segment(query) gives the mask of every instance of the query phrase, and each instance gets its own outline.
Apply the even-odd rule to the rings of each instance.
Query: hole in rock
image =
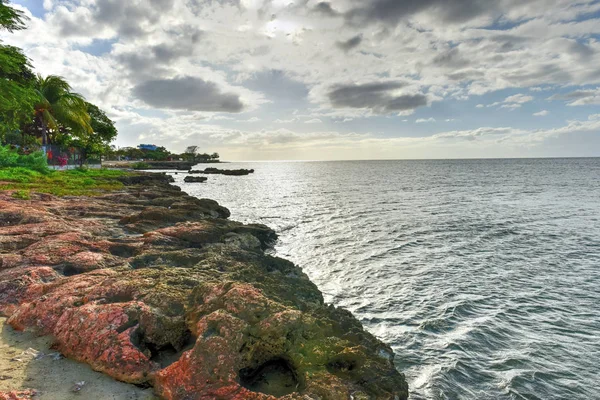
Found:
[[[348,361],[342,360],[344,361],[337,361],[331,362],[327,364],[327,369],[331,372],[341,371],[344,372],[352,371],[356,367],[356,363],[352,361]]]
[[[252,391],[274,396],[283,396],[298,392],[301,388],[301,383],[298,379],[294,370],[288,362],[280,357],[269,361],[261,365],[257,368],[245,368],[239,371],[240,382],[243,387]]]
[[[104,303],[107,304],[124,303],[132,301],[134,298],[132,294],[130,293],[115,293],[117,294],[110,295],[105,298]]]
[[[80,274],[84,272],[78,267],[74,265],[70,264],[65,266],[64,266],[62,271],[63,275],[68,277]]]
[[[181,342],[181,346],[179,350],[171,344],[162,345],[160,346],[147,340],[138,328],[136,331],[132,333],[132,343],[143,352],[149,355],[150,360],[159,364],[161,368],[165,368],[179,360],[183,353],[193,348],[196,342],[196,337],[188,330],[183,333]]]
[[[133,257],[138,254],[138,250],[136,247],[125,244],[123,244],[115,243],[109,247],[109,251],[112,255],[124,258],[128,258]]]

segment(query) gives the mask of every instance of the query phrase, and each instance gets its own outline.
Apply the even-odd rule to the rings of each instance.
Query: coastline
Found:
[[[277,235],[264,225],[246,225],[228,220],[229,211],[211,200],[193,198],[170,184],[167,175],[140,174],[123,178],[125,189],[94,197],[58,197],[34,194],[30,200],[13,199],[8,191],[0,194],[0,234],[0,311],[12,327],[54,337],[54,347],[67,357],[90,365],[93,369],[124,382],[153,387],[159,397],[169,399],[208,398],[266,399],[282,398],[363,399],[406,399],[408,395],[405,377],[394,368],[392,350],[366,331],[349,312],[324,304],[321,293],[297,265],[264,253]],[[12,390],[32,389],[22,385]]]

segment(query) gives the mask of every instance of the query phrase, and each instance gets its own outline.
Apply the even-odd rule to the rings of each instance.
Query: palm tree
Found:
[[[50,131],[57,132],[63,128],[74,133],[84,133],[91,134],[92,130],[85,100],[82,95],[71,91],[71,87],[61,76],[50,75],[45,78],[38,74],[34,86],[39,98],[35,106],[34,117],[34,123],[41,129],[42,137],[42,145],[47,145]]]
[[[10,33],[16,30],[20,30],[25,28],[24,21],[28,19],[22,11],[13,8],[7,5],[9,1],[5,0],[0,0],[0,28],[7,29]]]

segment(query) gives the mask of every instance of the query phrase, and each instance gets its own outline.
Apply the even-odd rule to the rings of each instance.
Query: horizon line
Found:
[[[539,160],[562,159],[587,159],[600,158],[600,155],[596,156],[551,156],[529,157],[489,157],[455,158],[419,158],[411,159],[407,158],[403,159],[400,158],[396,159],[392,158],[386,159],[341,159],[319,160],[222,160],[221,163],[232,163],[255,162],[350,162],[363,161],[361,162],[370,161],[474,161],[481,160],[479,161],[488,160]]]

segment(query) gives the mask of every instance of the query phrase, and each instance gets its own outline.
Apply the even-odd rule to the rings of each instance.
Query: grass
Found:
[[[125,171],[101,169],[82,169],[63,171],[51,171],[44,173],[21,167],[0,168],[0,190],[15,190],[12,196],[21,199],[29,199],[31,192],[47,193],[59,196],[89,196],[98,195],[107,192],[121,189],[124,185],[116,178],[130,174]]]

